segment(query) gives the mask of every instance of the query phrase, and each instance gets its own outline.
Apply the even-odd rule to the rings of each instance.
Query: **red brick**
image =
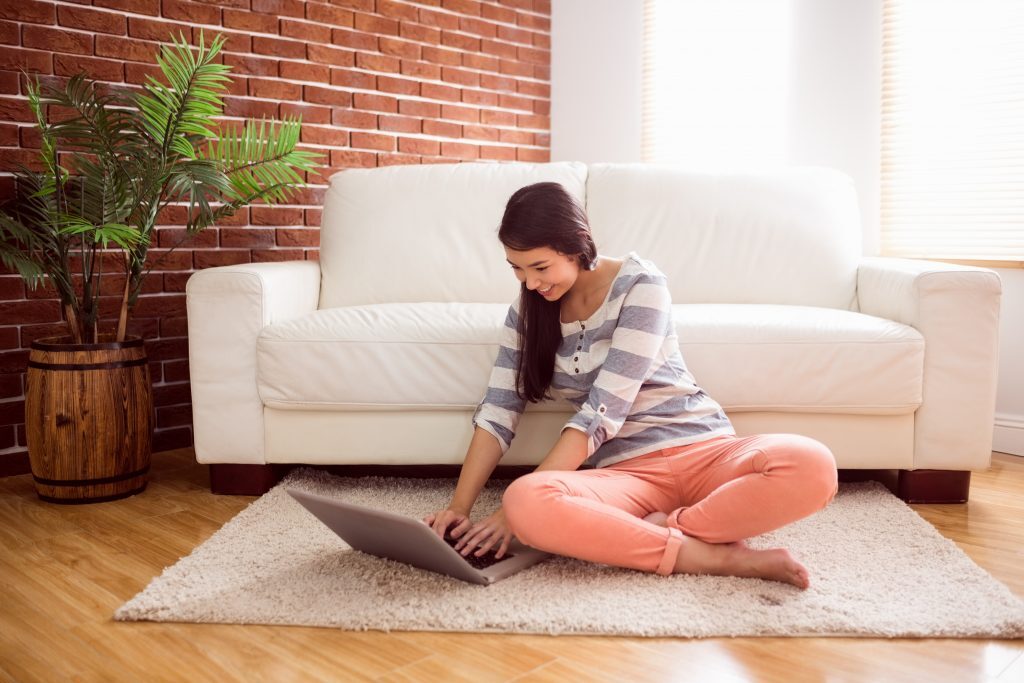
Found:
[[[521,145],[530,145],[534,144],[534,134],[528,131],[501,129],[499,132],[499,141],[505,143]]]
[[[251,255],[249,250],[221,250],[197,250],[192,252],[194,264],[196,269],[201,269],[218,266],[227,265],[232,265],[251,262]]]
[[[550,163],[550,150],[544,149],[537,149],[517,148],[517,160],[519,161],[537,163]]]
[[[485,145],[480,147],[480,158],[487,160],[512,161],[516,161],[516,148],[512,147],[490,146]]]
[[[354,16],[354,28],[358,31],[380,35],[382,34],[399,36],[399,22],[396,20],[364,13],[356,12]]]
[[[277,76],[279,61],[275,59],[257,57],[248,55],[243,55],[225,54],[224,63],[232,67],[230,74],[239,74],[261,76]]]
[[[335,68],[331,70],[331,76],[330,81],[331,85],[372,90],[376,89],[376,76],[364,72],[347,69]]]
[[[459,24],[459,20],[458,16],[424,8],[420,8],[419,13],[419,21],[421,24],[438,27],[442,29],[453,30],[457,29]]]
[[[462,100],[464,103],[489,107],[495,107],[498,105],[499,97],[498,93],[469,89],[462,90]]]
[[[497,38],[500,40],[513,43],[517,43],[525,45],[532,45],[533,39],[533,33],[529,31],[508,26],[499,26],[497,29]]]
[[[192,412],[191,405],[182,405],[178,406],[163,407],[156,410],[157,426],[160,429],[180,426],[191,425],[192,419]],[[162,337],[165,333],[161,332]]]
[[[480,119],[480,113],[478,109],[451,105],[442,105],[442,118],[455,120],[472,123],[478,123]]]
[[[413,155],[397,153],[380,153],[378,156],[378,166],[382,167],[386,166],[401,165],[413,165],[421,163],[421,157],[417,155]]]
[[[483,71],[491,71],[495,72],[499,71],[500,61],[498,58],[490,56],[478,54],[470,54],[468,53],[463,55],[462,64],[466,67]]]
[[[481,74],[481,87],[492,90],[511,92],[516,92],[516,80],[505,76],[500,76],[488,74]]]
[[[185,292],[186,288],[187,280],[191,277],[192,273],[166,273],[163,275],[164,281],[164,292]]]
[[[329,0],[330,4],[344,7],[346,8],[368,12],[373,12],[375,5],[373,0]]]
[[[389,37],[379,37],[379,48],[382,53],[408,59],[420,59],[421,47],[416,43]]]
[[[274,230],[265,229],[243,228],[222,228],[221,233],[221,246],[229,248],[245,248],[273,246],[275,242]],[[254,207],[254,211],[260,208],[270,208],[268,207]]]
[[[20,137],[19,132],[19,126],[12,124],[0,124],[0,147],[14,147],[18,146]],[[33,127],[21,127],[26,131],[33,130]]]
[[[381,75],[377,77],[378,89],[383,92],[411,95],[420,95],[420,85],[419,81],[407,79],[395,78]]]
[[[305,9],[305,14],[307,19],[318,22],[329,27],[352,27],[354,24],[354,15],[351,11],[321,4],[311,3],[307,3]]]
[[[304,42],[261,36],[252,36],[252,49],[254,53],[286,58],[300,59],[304,59],[306,55],[306,50]]]
[[[154,429],[153,440],[153,453],[157,454],[168,451],[191,447],[193,444],[192,432],[191,428],[185,427],[181,427],[167,430],[159,429]]]
[[[442,0],[442,7],[447,10],[450,10],[459,14],[463,14],[477,16],[481,15],[481,9],[482,3],[475,0]]]
[[[331,165],[336,168],[365,167],[376,167],[376,153],[357,150],[331,150]]]
[[[328,83],[330,80],[330,67],[323,65],[316,65],[303,62],[282,61],[279,66],[280,78],[323,83]]]
[[[303,225],[303,216],[302,209],[297,207],[257,206],[251,207],[251,221],[253,225],[275,226],[290,225]],[[273,239],[270,244],[274,244]]]
[[[264,117],[273,118],[278,115],[278,102],[264,101],[231,97],[224,97],[224,115],[232,117],[253,118],[259,118]]]
[[[121,10],[137,14],[143,14],[157,17],[160,13],[160,0],[94,0],[93,4],[98,7]]]
[[[498,129],[489,127],[472,125],[467,125],[463,127],[464,137],[468,139],[496,142],[500,140],[500,133]]]
[[[550,114],[550,100],[533,100],[533,111],[535,114],[544,115],[546,116]]]
[[[320,243],[320,231],[317,229],[279,229],[276,231],[277,237],[277,245],[283,247],[318,247]]]
[[[270,15],[243,10],[231,9],[223,9],[223,27],[262,33],[278,34],[280,22],[276,15]]]
[[[437,155],[440,150],[440,142],[436,140],[430,140],[424,139],[400,137],[398,143],[399,151],[406,153],[414,154]]]
[[[279,108],[281,117],[290,116],[301,116],[303,123],[327,124],[331,122],[331,109],[328,107],[302,104],[291,102],[281,102]]]
[[[437,28],[403,21],[400,24],[400,36],[403,38],[416,41],[423,43],[440,44],[441,38],[441,30]]]
[[[479,158],[479,147],[475,145],[451,141],[441,141],[441,155],[447,157],[452,157],[467,160],[474,160]]]
[[[303,87],[303,98],[306,102],[336,106],[347,107],[352,105],[352,93],[345,91],[317,86],[307,85]]]
[[[353,66],[355,62],[355,52],[351,50],[347,50],[323,45],[307,44],[307,58],[309,61],[336,66]]]
[[[410,116],[425,117],[436,117],[440,116],[440,105],[436,103],[417,100],[401,100],[399,104],[399,113]]]
[[[482,37],[493,38],[497,35],[498,29],[497,25],[489,21],[468,17],[460,17],[459,26],[460,31]]]
[[[507,58],[512,59],[516,59],[516,46],[511,44],[488,39],[481,39],[481,50],[485,53]]]
[[[454,87],[430,83],[423,83],[421,86],[421,93],[424,98],[437,99],[457,102],[461,100],[460,90]]]
[[[481,16],[484,18],[506,23],[516,24],[516,12],[511,9],[489,4],[483,4],[481,8]]]
[[[127,21],[124,15],[111,12],[104,12],[82,7],[59,6],[58,11],[58,20],[60,25],[72,28],[114,34],[125,34],[127,29]]]
[[[550,65],[534,65],[534,70],[533,77],[539,80],[550,82],[551,78],[551,69]]]
[[[458,139],[462,137],[462,126],[459,124],[428,119],[423,121],[423,134]]]
[[[178,250],[172,251],[160,249],[152,249],[148,252],[147,259],[147,266],[151,266],[153,270],[158,270],[162,271],[171,270],[189,270],[191,267],[191,255],[189,251],[185,250]]]
[[[376,12],[390,18],[409,21],[415,21],[418,17],[418,9],[414,5],[397,2],[393,0],[377,0],[376,5]]]
[[[551,38],[550,34],[540,33],[533,33],[533,45],[538,48],[547,50],[551,50]]]
[[[517,56],[519,60],[534,64],[550,64],[551,59],[551,55],[549,51],[519,46],[517,49]]]
[[[24,299],[26,294],[25,281],[19,276],[0,276],[0,300],[19,300]]]
[[[421,62],[402,60],[401,65],[401,71],[402,75],[415,77],[423,79],[440,80],[441,76],[441,67],[436,65],[429,64]]]
[[[186,21],[192,24],[213,25],[221,25],[221,11],[218,7],[180,0],[162,0],[162,17]]]
[[[257,249],[252,252],[253,258],[253,262],[274,262],[303,260],[303,251],[300,249]]]
[[[517,21],[519,25],[528,28],[536,29],[542,31],[550,31],[551,25],[550,18],[537,15],[520,13],[517,16]]]
[[[189,378],[189,364],[187,359],[183,360],[176,360],[163,362],[163,371],[164,381],[171,382],[187,381]]]
[[[531,64],[523,62],[502,59],[500,62],[500,73],[505,74],[511,74],[521,76],[532,77],[534,72]]]
[[[0,301],[0,319],[18,322],[24,324],[32,323],[55,322],[62,320],[60,301],[50,300],[40,300],[38,301]]]
[[[531,99],[509,94],[500,94],[499,105],[505,109],[514,109],[533,113],[533,102]]]
[[[377,51],[377,37],[376,35],[358,31],[352,31],[347,29],[335,28],[332,32],[331,42],[335,44],[362,50]]]
[[[387,55],[380,55],[360,52],[356,54],[356,66],[359,68],[374,71],[381,71],[385,72],[398,73],[400,69],[400,60],[395,57]]]
[[[550,140],[551,138],[550,133],[534,133],[535,140],[534,144],[539,146],[550,147]]]
[[[305,143],[323,145],[344,147],[348,145],[348,134],[346,131],[337,129],[332,127],[323,127],[304,125],[301,134],[301,141]]]
[[[282,36],[286,36],[298,39],[303,41],[323,43],[331,41],[331,26],[304,21],[299,21],[288,19],[280,19],[280,31]]]
[[[176,23],[138,17],[129,17],[128,22],[128,35],[133,38],[137,38],[141,40],[160,41],[167,41],[170,36],[177,38],[179,34],[190,35],[192,27],[184,23]],[[150,48],[155,55],[157,45]]]
[[[58,52],[89,55],[93,54],[93,36],[89,34],[36,25],[24,25],[22,31],[22,43],[24,47],[44,49],[53,52]]]
[[[153,398],[155,407],[184,404],[189,402],[191,397],[190,390],[190,385],[187,383],[176,383],[172,384],[157,385],[153,387]]]
[[[354,108],[393,113],[397,113],[397,99],[389,96],[361,93],[354,93]]]
[[[518,92],[525,95],[530,95],[543,98],[550,98],[551,92],[550,84],[531,81],[517,81],[517,88]]]
[[[84,70],[91,77],[98,80],[119,82],[124,80],[124,64],[118,61],[86,57],[78,55],[74,56],[59,54],[54,54],[54,73],[63,76],[72,76]]]
[[[396,144],[396,138],[392,136],[360,131],[351,133],[351,147],[358,149],[373,149],[383,151],[394,151]]]
[[[304,213],[305,213],[304,221],[306,226],[321,226],[322,209],[311,209],[307,208]],[[319,242],[319,235],[317,239]]]
[[[281,80],[274,80],[253,78],[248,80],[248,92],[249,96],[287,101],[300,99],[302,93],[302,86],[298,84],[288,82]]]
[[[346,109],[334,109],[332,112],[332,124],[337,126],[375,129],[378,125],[378,115],[368,112]]]
[[[304,16],[305,3],[301,0],[251,0],[251,8],[253,12],[259,12],[282,16],[287,16],[299,18]]]
[[[548,130],[550,129],[550,116],[528,115],[517,115],[517,125],[524,128]]]
[[[0,69],[18,72],[22,69],[31,72],[49,74],[53,72],[52,63],[52,57],[50,52],[28,50],[15,47],[8,47],[0,46]]]
[[[408,133],[420,133],[422,130],[422,124],[421,119],[402,116],[395,116],[379,115],[379,128],[383,131],[388,131]]]
[[[480,83],[480,74],[470,71],[448,67],[442,68],[442,80],[469,86],[477,87]]]
[[[446,31],[442,31],[442,45],[459,49],[464,51],[479,52],[481,49],[481,42],[479,38],[474,37],[460,33]]]
[[[118,58],[129,61],[152,63],[159,47],[154,43],[144,42],[140,40],[104,35],[96,35],[95,52],[97,56]]]
[[[17,94],[19,91],[19,74],[12,72],[0,72],[0,93],[7,94]]]
[[[190,236],[184,228],[174,228],[162,227],[157,229],[157,246],[161,248],[170,248],[184,246],[190,249],[195,248],[217,248],[219,230],[215,228],[207,229]]]
[[[53,2],[41,2],[37,0],[20,0],[16,2],[8,2],[0,3],[0,18],[13,20],[24,23],[43,24],[54,24],[56,20],[55,8]]]
[[[462,64],[462,52],[440,47],[424,46],[422,50],[423,60],[437,64],[453,66],[458,66]]]

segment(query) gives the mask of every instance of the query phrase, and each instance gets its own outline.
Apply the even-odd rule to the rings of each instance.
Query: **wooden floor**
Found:
[[[139,623],[114,623],[110,615],[170,564],[185,555],[254,499],[210,495],[206,469],[195,464],[190,449],[154,455],[154,471],[148,491],[128,500],[85,506],[58,506],[37,501],[29,475],[0,479],[0,681],[445,681],[787,681],[1024,681],[1024,643],[1019,641],[805,638],[686,639],[467,634],[346,632],[324,628]],[[991,470],[974,475],[969,505],[917,505],[913,507],[982,566],[1024,598],[1024,458],[995,454]]]

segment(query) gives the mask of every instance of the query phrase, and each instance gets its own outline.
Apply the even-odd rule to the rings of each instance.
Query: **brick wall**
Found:
[[[303,115],[303,145],[325,154],[328,165],[293,205],[252,207],[169,253],[183,231],[184,211],[173,206],[162,216],[153,255],[162,258],[147,280],[129,332],[145,336],[151,365],[157,421],[154,451],[191,445],[191,414],[184,290],[190,272],[206,267],[256,261],[314,259],[318,256],[320,210],[326,177],[342,168],[477,160],[549,161],[550,53],[550,0],[211,0],[202,3],[179,0],[0,0],[0,194],[11,193],[10,169],[34,161],[39,144],[18,76],[21,68],[59,80],[82,70],[105,81],[133,88],[157,70],[153,58],[158,44],[180,31],[187,35],[226,33],[225,62],[232,65],[234,81],[225,100],[225,117]],[[0,474],[28,471],[24,419],[24,373],[31,341],[63,331],[60,308],[52,289],[27,291],[21,279],[0,267]],[[111,303],[119,292],[111,282]]]

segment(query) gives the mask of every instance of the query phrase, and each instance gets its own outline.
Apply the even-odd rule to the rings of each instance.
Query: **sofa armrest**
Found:
[[[320,267],[317,261],[294,261],[245,264],[210,268],[195,273],[189,278],[186,288],[190,375],[193,412],[194,448],[199,463],[265,464],[263,406],[257,391],[256,374],[256,339],[265,326],[309,313],[317,309],[320,289]]]
[[[861,312],[907,324],[917,329],[925,338],[923,401],[915,416],[914,469],[983,470],[990,465],[998,371],[998,341],[1001,286],[999,275],[988,269],[919,260],[873,257],[863,259],[858,270],[858,299]]]

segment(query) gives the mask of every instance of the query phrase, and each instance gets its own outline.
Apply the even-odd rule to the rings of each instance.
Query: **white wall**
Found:
[[[865,254],[878,253],[881,66],[881,0],[789,0],[793,34],[788,112],[790,127],[787,163],[798,165],[824,165],[841,169],[854,179],[860,196],[865,238]],[[641,91],[643,0],[552,0],[552,162],[564,160],[626,162],[640,162]],[[999,269],[1004,289],[1001,324],[1000,384],[997,397],[995,435],[995,449],[1024,455],[1024,269]]]

